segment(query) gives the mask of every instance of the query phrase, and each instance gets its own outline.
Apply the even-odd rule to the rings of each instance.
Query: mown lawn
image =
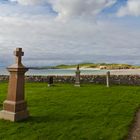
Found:
[[[73,85],[65,84],[58,84],[54,87],[47,87],[47,84],[43,83],[26,83],[26,98],[28,103],[28,107],[30,112],[30,118],[26,120],[21,122],[13,123],[8,121],[0,120],[0,139],[13,140],[121,140],[127,135],[129,127],[133,119],[134,114],[140,104],[140,87],[124,86],[115,86],[108,88],[102,85],[82,85],[82,87],[74,87]],[[2,103],[6,96],[7,90],[7,83],[0,83],[0,109],[2,109]]]

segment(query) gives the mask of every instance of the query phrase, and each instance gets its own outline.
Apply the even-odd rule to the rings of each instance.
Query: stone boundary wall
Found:
[[[140,75],[111,75],[110,78],[110,83],[114,85],[140,85]],[[81,78],[81,83],[85,83],[102,84],[106,84],[106,76],[104,75],[82,75]],[[54,78],[54,83],[74,83],[75,81],[75,77],[73,76],[53,76]],[[48,77],[46,76],[26,76],[26,82],[48,82]],[[0,82],[7,81],[8,81],[9,77],[10,76],[0,75]]]

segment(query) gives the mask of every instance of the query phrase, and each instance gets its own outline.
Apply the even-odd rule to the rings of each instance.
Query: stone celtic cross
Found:
[[[24,98],[25,98],[25,92],[24,94],[25,88],[24,90],[25,82],[25,72],[29,71],[27,70],[29,69],[24,66],[23,67],[21,60],[22,62],[22,56],[25,54],[22,52],[22,48],[16,48],[16,51],[14,51],[14,55],[16,56],[16,64],[14,64],[9,67],[8,68],[9,73],[10,71],[9,82],[7,97],[3,104],[3,109],[4,110],[0,111],[0,119],[3,119],[13,121],[13,122],[23,120],[27,118],[28,118],[29,114],[27,107],[27,104]]]
[[[22,48],[16,48],[16,51],[14,51],[14,55],[16,56],[16,64],[21,65],[19,64],[23,64],[21,63],[22,59],[22,56],[24,56],[24,52],[22,52]]]

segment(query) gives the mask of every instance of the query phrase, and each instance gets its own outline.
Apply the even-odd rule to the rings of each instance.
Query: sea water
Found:
[[[43,76],[50,75],[75,75],[75,71],[77,70],[71,69],[29,69],[29,71],[25,74],[28,75],[38,75],[42,76],[45,75]],[[111,71],[109,72],[113,75],[140,75],[140,69],[126,70],[97,70],[92,69],[90,70],[79,70],[81,71],[81,75],[105,75],[107,71]],[[0,75],[9,75],[9,73],[6,68],[0,67]]]
[[[75,75],[75,71],[77,70],[67,69],[29,69],[29,71],[25,74],[28,75]],[[93,75],[93,74],[95,75],[98,74],[96,75],[101,74],[105,74],[106,72],[106,70],[81,70],[81,74],[86,75]],[[0,75],[8,75],[9,73],[7,69],[2,67],[0,67]]]

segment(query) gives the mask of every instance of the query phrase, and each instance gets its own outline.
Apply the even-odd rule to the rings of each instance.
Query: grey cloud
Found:
[[[11,18],[7,17],[8,18],[0,18],[0,59],[2,64],[7,65],[12,64],[14,59],[13,50],[17,47],[22,47],[25,52],[25,56],[23,58],[25,64],[30,65],[49,65],[65,63],[95,62],[116,62],[123,63],[125,62],[138,64],[139,62],[138,55],[139,57],[140,44],[139,39],[140,33],[140,29],[133,29],[111,22],[113,23],[103,21],[99,21],[95,23],[90,22],[78,21],[63,22],[52,19],[44,19],[40,18],[32,20],[26,19],[15,18]]]

